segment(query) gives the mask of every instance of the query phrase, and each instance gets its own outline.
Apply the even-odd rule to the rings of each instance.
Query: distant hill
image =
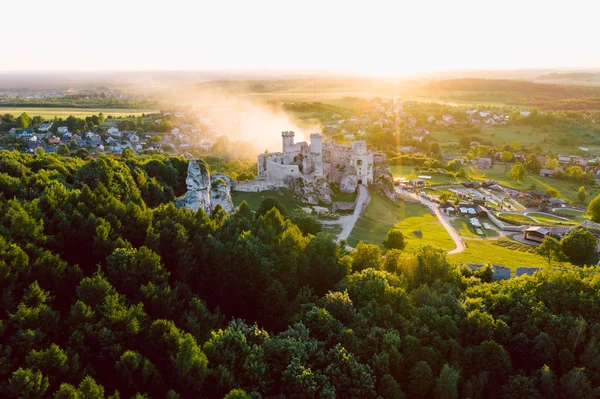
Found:
[[[600,110],[600,87],[557,84],[545,84],[519,80],[497,79],[476,79],[466,78],[464,79],[453,79],[430,81],[422,85],[421,91],[430,95],[437,95],[446,99],[501,102],[507,105],[524,105],[556,110]]]

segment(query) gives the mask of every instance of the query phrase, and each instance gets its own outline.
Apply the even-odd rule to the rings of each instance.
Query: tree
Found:
[[[519,182],[522,181],[526,174],[526,170],[522,163],[517,163],[512,166],[510,171],[510,175],[512,179]]]
[[[587,210],[587,214],[593,222],[600,223],[600,195],[599,193],[588,205]]]
[[[578,198],[579,202],[584,203],[587,196],[587,192],[584,186],[581,186],[578,191]]]
[[[270,196],[264,199],[261,203],[258,210],[257,211],[257,216],[261,216],[265,214],[273,208],[276,208],[279,212],[280,214],[285,215],[286,211],[282,204],[275,198]]]
[[[409,385],[410,391],[414,397],[422,398],[423,397],[427,397],[433,389],[434,383],[434,379],[431,368],[427,362],[423,361],[418,361],[415,365],[410,371],[409,376]]]
[[[368,244],[361,242],[356,246],[353,257],[352,270],[353,272],[361,271],[368,268],[372,268],[378,270],[380,269],[381,261],[381,251],[379,246],[374,244]]]
[[[23,112],[17,119],[17,127],[20,128],[28,128],[31,124],[32,120],[30,116],[27,113]]]
[[[298,226],[304,235],[309,235],[307,234],[315,235],[322,231],[322,225],[320,221],[316,217],[301,210],[296,210],[291,214],[290,219],[294,224]]]
[[[566,260],[566,256],[563,251],[562,247],[559,241],[555,238],[551,236],[546,236],[540,245],[536,249],[536,254],[537,254],[547,259],[549,267],[551,265],[552,260],[560,262]]]
[[[514,156],[514,155],[512,152],[508,151],[503,151],[502,154],[502,161],[505,162],[510,162],[513,160]]]
[[[58,145],[57,150],[57,154],[65,156],[70,154],[69,148],[68,148],[66,144],[62,143]]]
[[[388,249],[392,249],[403,250],[406,245],[403,233],[398,229],[393,228],[388,231],[385,242],[384,240],[383,245]]]
[[[445,364],[442,369],[436,383],[435,391],[435,395],[436,399],[455,399],[458,397],[457,384],[458,384],[459,372],[457,371],[447,364]]]
[[[586,229],[575,229],[561,240],[561,246],[564,252],[572,263],[582,263],[596,250],[597,242],[598,241],[595,235]]]
[[[101,111],[98,116],[98,125],[102,125],[104,123],[105,119],[104,115]]]
[[[8,382],[8,390],[14,397],[26,399],[42,398],[45,397],[45,393],[49,385],[48,378],[43,376],[41,371],[34,371],[28,368],[26,369],[20,368],[14,372]]]

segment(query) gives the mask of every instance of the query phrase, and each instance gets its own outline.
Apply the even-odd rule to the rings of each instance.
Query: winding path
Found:
[[[355,207],[353,214],[340,219],[340,225],[342,226],[342,230],[338,236],[337,240],[340,241],[348,238],[352,231],[356,223],[362,212],[364,206],[370,200],[369,194],[367,189],[364,185],[360,184],[358,187],[358,195],[356,200]]]

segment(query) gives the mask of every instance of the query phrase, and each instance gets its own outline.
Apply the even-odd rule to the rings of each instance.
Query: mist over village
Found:
[[[600,398],[600,55],[592,49],[597,4],[586,0],[557,4],[537,0],[496,4],[467,1],[282,2],[126,1],[25,0],[3,4],[4,15],[25,17],[21,27],[11,26],[0,71],[0,398],[335,399]]]

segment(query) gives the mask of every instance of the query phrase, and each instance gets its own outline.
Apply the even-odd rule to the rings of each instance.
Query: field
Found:
[[[349,245],[354,246],[360,241],[377,244],[382,244],[388,231],[395,226],[399,228],[405,236],[407,244],[406,251],[411,251],[423,245],[432,245],[447,250],[455,248],[454,243],[443,227],[439,224],[438,220],[419,204],[406,203],[401,201],[393,202],[387,198],[377,196],[373,196],[365,211],[360,217],[348,240]],[[420,234],[415,234],[414,231],[420,231]]]
[[[590,136],[584,131],[579,132],[553,126],[546,126],[541,128],[527,125],[510,126],[502,125],[504,126],[483,127],[481,132],[473,135],[485,143],[491,143],[496,146],[518,142],[523,146],[527,146],[538,145],[544,152],[586,155],[577,148],[580,146],[587,147],[593,153],[598,153],[600,150],[600,140],[596,138],[596,135]],[[431,136],[436,138],[442,146],[455,145],[459,143],[460,136],[451,131],[442,130],[438,131],[432,128]]]
[[[483,225],[481,228],[485,235],[481,235],[477,234],[467,218],[465,217],[458,217],[451,219],[450,223],[456,230],[458,234],[464,237],[479,238],[498,237],[498,231],[483,228]]]
[[[231,194],[233,203],[235,207],[239,206],[244,201],[246,201],[251,209],[255,210],[259,208],[262,201],[268,197],[273,197],[277,199],[286,210],[288,213],[299,207],[298,202],[293,191],[283,189],[279,192],[268,190],[257,192],[247,192],[233,191]]]
[[[529,173],[525,176],[524,180],[520,182],[516,182],[510,178],[510,166],[502,165],[495,165],[489,169],[479,169],[471,168],[470,173],[470,177],[475,180],[494,180],[505,186],[521,190],[532,190],[545,193],[548,188],[553,188],[558,191],[560,197],[570,201],[574,203],[578,203],[577,192],[581,184],[573,182],[545,177]],[[586,188],[588,193],[586,204],[600,192],[600,186],[590,186]]]
[[[499,216],[510,221],[512,221],[520,223],[528,223],[530,224],[535,222],[536,221],[527,216],[519,214],[503,213],[502,212]]]
[[[540,222],[540,223],[547,224],[576,224],[576,222],[575,221],[567,220],[562,219],[562,218],[546,214],[540,213],[528,213],[528,216],[530,216],[534,218]]]
[[[145,113],[154,113],[159,111],[151,109],[127,109],[119,108],[115,109],[107,108],[64,108],[58,107],[54,108],[38,107],[0,107],[0,114],[10,113],[17,116],[24,112],[32,117],[38,115],[50,120],[55,117],[66,118],[71,115],[81,118],[93,115],[98,115],[101,111],[105,117],[111,116],[116,117],[125,117],[131,115],[139,116]]]
[[[570,216],[574,216],[574,219],[571,219],[575,222],[581,223],[582,222],[589,219],[586,215],[586,213],[569,209],[557,209],[555,212],[559,214]]]
[[[540,256],[526,251],[515,250],[497,245],[494,241],[488,240],[466,240],[467,248],[462,252],[457,254],[449,255],[448,259],[453,262],[460,263],[472,263],[481,264],[490,263],[501,266],[510,267],[512,274],[517,267],[543,267],[547,265],[547,260]],[[563,263],[563,266],[570,266],[570,263]]]
[[[422,173],[418,173],[414,170],[414,166],[402,165],[391,165],[390,168],[392,174],[394,178],[401,177],[408,179],[415,179]],[[443,174],[435,173],[422,172],[423,175],[431,176],[431,179],[427,179],[426,182],[432,184],[449,184],[454,182],[457,180],[451,175],[447,175]]]

